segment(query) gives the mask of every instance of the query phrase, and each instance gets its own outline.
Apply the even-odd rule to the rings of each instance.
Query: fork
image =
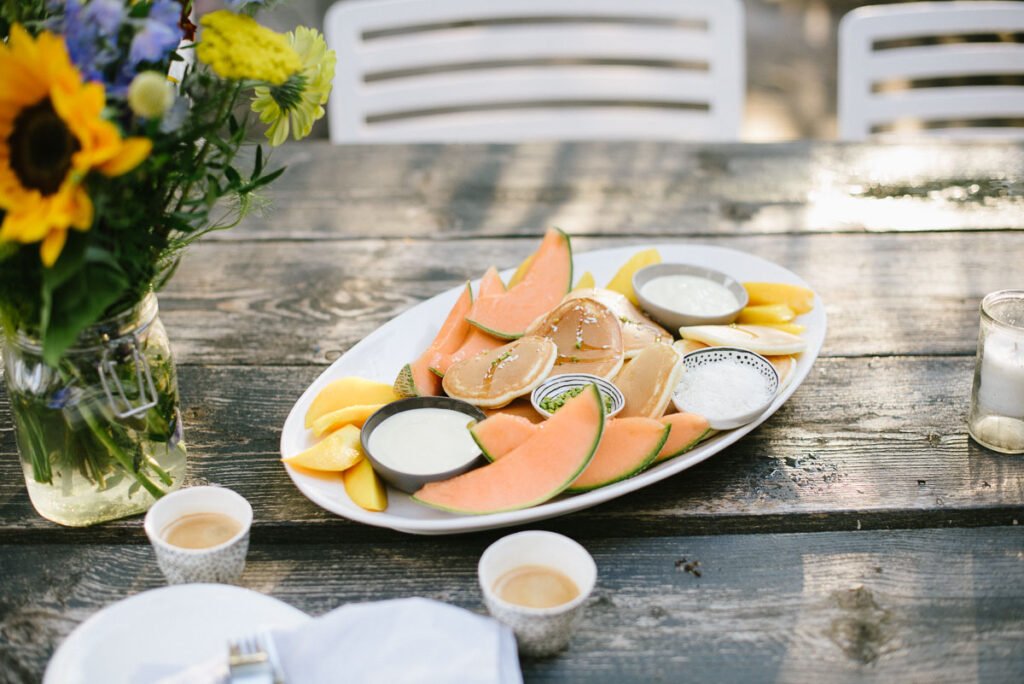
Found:
[[[263,635],[256,635],[234,640],[228,642],[229,657],[230,684],[276,684],[281,681],[276,677],[275,668],[265,641]]]

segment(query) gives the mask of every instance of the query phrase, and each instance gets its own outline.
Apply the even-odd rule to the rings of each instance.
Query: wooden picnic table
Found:
[[[196,245],[159,301],[180,369],[191,484],[214,483],[235,489],[251,501],[257,514],[244,584],[316,615],[348,602],[422,595],[483,612],[475,567],[482,549],[509,530],[454,537],[418,537],[355,524],[322,510],[300,495],[277,460],[281,425],[295,400],[326,366],[361,338],[405,309],[486,270],[518,264],[550,224],[571,232],[575,249],[680,241],[726,246],[760,255],[797,272],[816,288],[826,304],[830,327],[823,352],[803,385],[777,414],[742,441],[685,473],[609,503],[531,527],[559,531],[582,541],[599,563],[599,583],[569,651],[554,659],[522,662],[527,681],[1024,681],[1024,483],[1024,459],[985,451],[967,438],[966,425],[981,297],[992,290],[1024,286],[1024,144],[936,142],[910,145],[609,143],[447,146],[332,147],[322,142],[287,146],[274,157],[291,168],[271,192],[272,210]],[[84,529],[59,528],[33,513],[15,450],[8,402],[1,398],[0,420],[0,681],[37,681],[60,640],[99,608],[164,583],[138,517]]]

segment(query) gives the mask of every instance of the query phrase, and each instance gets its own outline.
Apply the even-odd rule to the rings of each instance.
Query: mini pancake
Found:
[[[729,325],[686,326],[680,328],[680,336],[687,340],[694,340],[712,346],[728,346],[743,349],[767,356],[780,356],[802,353],[806,348],[806,342],[800,337],[771,327],[758,325],[735,324]]]
[[[612,311],[621,323],[624,353],[625,358],[630,359],[652,344],[672,342],[672,335],[648,317],[622,294],[611,290],[596,288],[589,288],[571,291],[563,301],[580,298],[592,299],[603,305]]]
[[[554,342],[546,338],[534,336],[526,336],[495,349],[484,351],[471,358],[460,361],[449,367],[442,382],[443,389],[449,396],[483,408],[497,408],[506,405],[516,398],[528,394],[549,375],[558,355],[558,349]]]
[[[625,407],[619,415],[623,417],[634,417],[661,418],[671,402],[672,395],[684,370],[682,357],[670,344],[657,344],[647,347],[627,363],[616,377],[614,383],[622,392],[625,398]]]
[[[673,343],[673,347],[682,355],[701,349],[708,347],[708,345],[694,340],[682,339]]]
[[[558,349],[558,355],[551,375],[570,373],[585,373],[611,379],[621,369],[624,357],[623,347],[622,326],[613,312],[603,305],[591,299],[576,298],[563,302],[548,314],[531,325],[526,334],[548,338],[555,343]]]
[[[785,387],[795,371],[798,361],[796,356],[792,355],[785,356],[769,356],[765,358],[774,366],[779,376],[779,389]]]

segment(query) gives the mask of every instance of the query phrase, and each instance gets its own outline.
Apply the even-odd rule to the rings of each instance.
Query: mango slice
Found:
[[[596,287],[595,279],[593,275],[590,271],[586,271],[580,278],[573,289],[573,291],[584,289],[591,289]]]
[[[525,258],[517,268],[507,285],[507,288],[510,289],[521,281],[530,267],[535,257],[535,253],[532,253]]]
[[[366,420],[385,404],[365,405],[350,406],[327,414],[314,421],[312,428],[315,435],[319,437],[349,425],[357,427],[362,427]]]
[[[780,324],[770,324],[766,326],[795,335],[800,335],[806,332],[806,326],[794,323],[784,323]]]
[[[789,306],[798,316],[811,311],[813,307],[814,295],[813,291],[801,286],[783,283],[759,282],[747,282],[743,284],[748,293],[749,299],[748,306],[783,304]]]
[[[304,451],[281,459],[285,463],[315,470],[324,471],[343,471],[355,465],[363,456],[360,446],[360,429],[352,425],[348,425]]]
[[[772,325],[790,323],[795,317],[795,312],[786,304],[765,304],[761,305],[748,306],[741,310],[737,319],[736,323],[751,324]]]
[[[316,420],[329,413],[357,405],[382,404],[390,403],[400,398],[389,384],[356,377],[344,377],[330,383],[321,390],[310,405],[305,417],[305,428],[310,429]]]
[[[647,249],[636,253],[622,266],[605,288],[621,293],[626,296],[635,306],[639,306],[639,302],[633,290],[632,281],[633,275],[642,268],[662,261],[660,254],[656,249]]]
[[[353,466],[345,470],[342,474],[345,490],[354,503],[366,510],[374,512],[381,512],[387,508],[388,502],[386,489],[382,481],[373,469],[369,460],[363,457]]]

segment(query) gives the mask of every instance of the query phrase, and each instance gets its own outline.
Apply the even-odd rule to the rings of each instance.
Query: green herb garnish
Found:
[[[577,396],[585,390],[588,385],[584,385],[571,388],[557,395],[546,397],[540,402],[540,408],[552,414],[556,412],[565,405],[568,400]],[[612,397],[600,391],[599,392],[604,404],[606,413],[610,413],[613,409],[614,405]]]

